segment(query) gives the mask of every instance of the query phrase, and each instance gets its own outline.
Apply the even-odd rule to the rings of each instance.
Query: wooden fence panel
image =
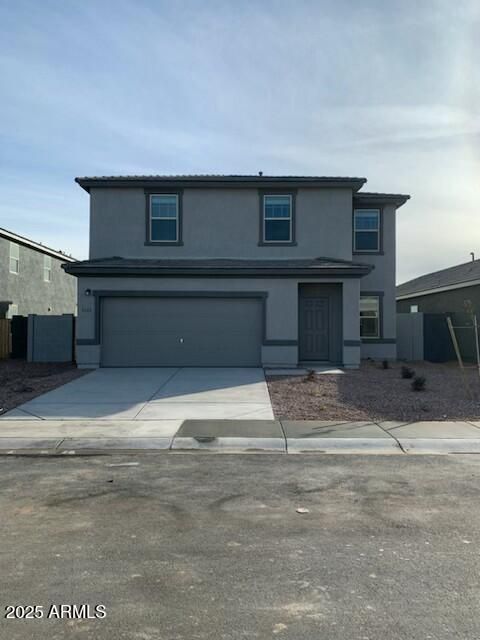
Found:
[[[11,349],[11,342],[10,319],[0,319],[0,359],[5,359],[10,357]]]

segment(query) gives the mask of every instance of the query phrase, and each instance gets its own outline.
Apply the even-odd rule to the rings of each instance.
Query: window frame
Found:
[[[370,206],[366,205],[358,208],[358,206],[353,209],[352,220],[352,231],[353,235],[352,240],[352,244],[353,254],[383,254],[383,208],[374,205]],[[373,211],[377,212],[378,216],[377,241],[377,248],[373,249],[359,249],[356,245],[356,233],[371,233],[372,230],[356,230],[356,216],[357,212],[364,212],[366,211]]]
[[[148,246],[178,246],[183,245],[182,232],[183,234],[183,190],[174,189],[164,190],[149,190],[145,189],[146,203],[146,239],[144,244]],[[155,196],[174,196],[176,199],[176,240],[154,240],[152,236],[152,220],[157,219],[172,220],[175,218],[152,218],[152,198]]]
[[[10,240],[9,247],[9,272],[12,274],[17,275],[19,274],[20,260],[20,245]],[[16,247],[18,255],[14,256],[12,254],[12,247]],[[12,270],[12,260],[16,261],[16,270]]]
[[[11,320],[14,316],[18,316],[18,304],[14,303],[10,303],[7,309],[6,318]]]
[[[294,246],[297,244],[296,239],[296,190],[280,190],[259,190],[260,210],[260,236],[258,246]],[[266,240],[266,218],[265,214],[266,198],[271,197],[278,197],[280,196],[288,196],[290,201],[290,211],[289,220],[290,224],[289,228],[290,232],[288,240]],[[288,218],[268,218],[268,220],[285,220]]]
[[[373,317],[377,319],[377,335],[363,336],[361,332],[362,324],[361,305],[359,305],[359,320],[360,340],[363,341],[378,340],[382,339],[383,335],[382,318],[383,318],[382,299],[382,293],[378,292],[361,292],[360,297],[360,304],[362,299],[377,299],[377,307],[376,316],[362,316],[365,317]]]
[[[53,267],[52,257],[44,254],[43,259],[43,281],[46,283],[51,283],[52,281],[52,265]],[[46,276],[47,272],[49,274],[49,278],[47,280]],[[48,262],[49,260],[49,266],[47,266]]]

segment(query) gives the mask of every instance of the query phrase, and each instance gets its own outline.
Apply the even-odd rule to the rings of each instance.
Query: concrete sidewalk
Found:
[[[199,451],[224,453],[267,452],[296,454],[305,453],[434,454],[463,453],[480,453],[480,422],[365,422],[262,420],[137,420],[133,421],[19,420],[3,419],[0,423],[0,453],[57,454],[61,455],[92,452],[115,453],[122,451]]]

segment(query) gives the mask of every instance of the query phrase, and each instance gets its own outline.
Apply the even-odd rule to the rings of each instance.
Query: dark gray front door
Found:
[[[329,297],[309,298],[301,298],[299,318],[300,326],[300,360],[313,360],[317,361],[329,360]]]

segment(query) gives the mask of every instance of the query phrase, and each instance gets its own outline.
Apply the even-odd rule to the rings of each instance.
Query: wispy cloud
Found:
[[[469,250],[480,252],[480,226],[476,222],[479,182],[480,96],[479,45],[480,7],[476,0],[433,0],[429,2],[369,0],[359,3],[343,0],[321,2],[277,0],[236,2],[230,1],[87,0],[79,4],[56,0],[18,0],[14,3],[0,3],[0,189],[0,224],[83,257],[87,252],[88,198],[73,182],[74,175],[158,172],[251,172],[366,175],[371,189],[409,192],[413,200],[398,213],[398,280],[467,259]]]

